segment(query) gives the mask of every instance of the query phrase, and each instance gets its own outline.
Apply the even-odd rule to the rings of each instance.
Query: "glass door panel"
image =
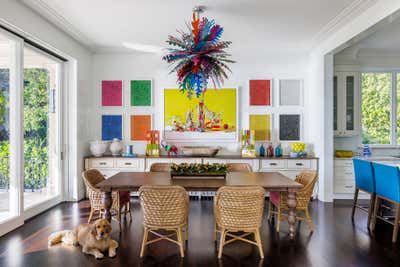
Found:
[[[355,105],[354,99],[355,95],[355,77],[353,76],[346,76],[346,123],[345,123],[347,132],[348,131],[350,131],[354,130],[355,122],[354,117],[355,119],[355,113],[354,109]]]
[[[336,76],[334,76],[333,85],[333,92],[334,98],[333,107],[334,125],[333,124],[334,131],[337,131],[338,129],[338,77]]]
[[[17,160],[15,147],[11,137],[15,141],[16,134],[15,127],[15,122],[12,126],[11,113],[15,113],[15,109],[10,111],[10,102],[15,101],[17,86],[17,48],[19,44],[19,40],[11,38],[7,33],[0,31],[0,223],[1,223],[19,215],[19,182],[16,173],[17,166],[15,163]],[[11,164],[13,160],[14,164]]]
[[[59,76],[61,64],[53,58],[31,48],[25,46],[24,51],[24,160],[24,208],[26,209],[57,196],[60,194],[59,151],[59,125],[57,103],[56,99],[59,92],[60,78]]]

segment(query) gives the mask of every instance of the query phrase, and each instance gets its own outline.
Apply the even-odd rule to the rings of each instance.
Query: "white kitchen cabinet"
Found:
[[[334,76],[333,85],[334,94],[333,104],[334,122],[333,120],[334,135],[337,137],[346,137],[351,136],[358,135],[359,131],[359,108],[360,104],[359,81],[359,74],[356,72],[335,72]]]

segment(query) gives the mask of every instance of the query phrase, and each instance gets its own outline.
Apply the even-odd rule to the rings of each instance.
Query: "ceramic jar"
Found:
[[[108,144],[108,142],[106,141],[101,141],[98,140],[90,142],[90,150],[93,156],[97,157],[101,157],[106,151]]]
[[[117,156],[120,155],[123,148],[123,146],[120,140],[116,138],[114,138],[110,146],[110,150],[113,156]]]

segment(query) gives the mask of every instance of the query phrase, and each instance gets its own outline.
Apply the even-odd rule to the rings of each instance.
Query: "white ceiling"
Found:
[[[129,0],[20,0],[38,12],[79,41],[94,51],[99,52],[107,52],[128,51],[121,46],[123,42],[157,46],[164,46],[164,42],[169,34],[175,34],[176,29],[185,29],[185,21],[190,21],[192,8],[196,5],[206,6],[205,16],[212,18],[225,29],[223,39],[232,41],[235,46],[244,49],[257,49],[292,50],[307,51],[344,19],[354,15],[355,10],[359,11],[376,1],[373,0],[217,0]]]

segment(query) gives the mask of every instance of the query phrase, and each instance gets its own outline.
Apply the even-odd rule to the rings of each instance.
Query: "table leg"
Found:
[[[103,199],[102,197],[104,208],[104,218],[111,222],[111,214],[110,210],[112,205],[112,192],[110,191],[107,191],[103,192]]]
[[[288,197],[287,202],[289,209],[289,214],[288,218],[289,228],[290,239],[293,240],[294,240],[295,236],[295,232],[296,216],[296,209],[297,203],[296,196],[296,192],[294,191],[289,190],[288,193]]]

